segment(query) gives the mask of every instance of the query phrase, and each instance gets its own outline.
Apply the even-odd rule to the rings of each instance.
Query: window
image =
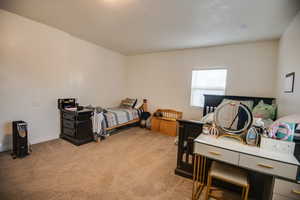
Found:
[[[208,94],[223,95],[225,94],[226,82],[227,73],[227,69],[213,69],[209,70],[193,70],[192,73],[191,97],[191,106],[203,107],[204,105],[204,94]]]

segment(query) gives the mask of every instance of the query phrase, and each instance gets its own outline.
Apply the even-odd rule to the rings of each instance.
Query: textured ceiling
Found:
[[[57,28],[80,38],[119,52],[128,55],[150,52],[218,45],[242,42],[279,38],[298,11],[300,7],[300,0],[0,0],[0,8],[4,9],[17,14]]]

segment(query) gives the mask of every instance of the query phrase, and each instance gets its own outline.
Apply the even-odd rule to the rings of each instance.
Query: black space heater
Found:
[[[14,121],[12,122],[13,134],[13,148],[12,157],[15,158],[22,158],[28,155],[29,155],[28,142],[28,134],[27,123],[23,121]]]

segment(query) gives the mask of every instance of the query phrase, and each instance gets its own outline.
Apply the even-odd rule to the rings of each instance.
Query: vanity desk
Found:
[[[200,134],[194,141],[194,153],[195,155],[194,160],[193,193],[193,200],[198,199],[206,183],[208,170],[212,161],[215,160],[239,167],[247,170],[250,177],[250,183],[251,187],[250,192],[250,198],[265,200],[287,200],[291,199],[293,200],[300,199],[300,184],[297,183],[296,178],[299,175],[298,168],[300,164],[293,154],[284,154],[260,148],[259,147],[246,145],[232,138],[224,137],[216,138],[208,135]]]

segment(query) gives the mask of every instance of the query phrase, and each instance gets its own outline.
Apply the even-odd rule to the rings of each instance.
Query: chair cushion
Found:
[[[227,182],[244,187],[246,187],[248,184],[249,186],[247,172],[242,169],[223,163],[213,161],[210,171],[210,176],[221,180]]]

